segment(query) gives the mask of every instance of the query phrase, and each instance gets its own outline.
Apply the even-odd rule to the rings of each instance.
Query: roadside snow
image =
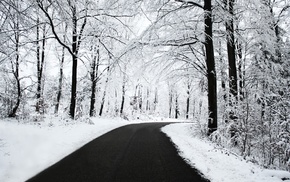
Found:
[[[194,136],[191,128],[193,124],[187,123],[182,123],[180,124],[174,124],[168,125],[162,128],[162,131],[167,134],[175,145],[178,150],[181,157],[185,159],[191,166],[197,169],[208,179],[212,182],[283,182],[290,182],[290,173],[286,171],[270,170],[263,169],[258,166],[244,160],[240,157],[231,153],[224,149],[219,148],[212,143]]]
[[[51,165],[95,138],[113,129],[131,123],[120,119],[105,119],[93,118],[91,122],[76,122],[72,123],[72,121],[59,121],[59,118],[48,118],[43,122],[39,122],[35,123],[31,122],[25,124],[12,120],[0,121],[0,182],[21,182],[26,180]]]
[[[0,182],[20,182],[24,181],[53,164],[90,141],[107,132],[118,127],[129,124],[146,122],[144,120],[126,121],[119,119],[107,119],[93,118],[91,122],[74,122],[63,120],[59,120],[59,118],[47,118],[42,122],[19,123],[14,120],[0,120]],[[248,163],[238,156],[234,155],[227,151],[219,148],[207,140],[203,140],[193,136],[191,128],[192,123],[182,123],[178,124],[171,124],[161,129],[168,135],[175,144],[181,156],[191,165],[197,169],[213,182],[282,182],[282,178],[286,182],[290,182],[290,173],[285,171],[268,170],[262,169],[252,163]],[[153,119],[159,122],[168,121],[167,119]]]

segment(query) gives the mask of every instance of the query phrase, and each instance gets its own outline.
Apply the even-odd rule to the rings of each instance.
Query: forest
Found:
[[[267,168],[290,170],[290,5],[290,0],[158,0],[154,1],[144,0],[0,0],[0,119],[11,118],[39,123],[47,115],[84,122],[91,117],[120,117],[124,119],[172,118],[196,121],[201,132],[222,147],[230,148],[244,158]]]

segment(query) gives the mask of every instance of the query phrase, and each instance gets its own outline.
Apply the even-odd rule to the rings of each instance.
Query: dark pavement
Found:
[[[200,176],[197,171],[184,162],[167,136],[160,131],[161,128],[169,123],[146,123],[144,124],[135,124],[122,127],[114,130],[92,141],[47,169],[27,181],[29,182],[200,182],[207,181]]]

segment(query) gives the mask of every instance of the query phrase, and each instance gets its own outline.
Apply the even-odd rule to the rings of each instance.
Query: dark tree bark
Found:
[[[204,12],[204,24],[205,28],[204,31],[205,35],[206,63],[207,69],[208,91],[208,113],[209,117],[208,122],[208,135],[212,134],[213,132],[217,130],[217,90],[216,75],[215,64],[214,53],[212,35],[212,28],[213,30],[212,21],[212,4],[211,0],[204,0],[204,6],[201,5],[192,1],[178,0],[175,1],[181,2],[195,6],[201,8],[203,8]]]
[[[73,51],[72,58],[72,79],[71,84],[72,82],[71,89],[71,93],[70,108],[69,113],[72,118],[76,117],[75,116],[76,99],[77,83],[77,58],[78,52],[77,47],[78,47],[77,43],[78,39],[77,32],[77,21],[76,12],[76,8],[74,5],[72,8],[72,16],[73,14],[72,21],[73,25],[72,40],[72,53]]]
[[[238,82],[239,99],[241,101],[243,101],[244,97],[245,97],[244,92],[245,78],[244,80],[245,72],[245,63],[243,62],[243,58],[242,47],[241,43],[238,42],[237,47],[237,53],[239,61],[238,68],[239,81]]]
[[[223,65],[225,65],[222,55],[222,44],[220,39],[219,42],[219,47],[218,51],[219,57],[219,62],[222,66],[220,70],[221,70],[220,75],[221,73],[221,85],[223,98],[224,104],[223,112],[225,113],[228,102],[227,101],[227,96],[228,94],[226,90],[226,84],[227,76],[225,70],[225,66]],[[227,117],[224,117],[225,116],[227,115],[222,116],[226,119],[225,120],[225,123],[229,122],[228,121]]]
[[[39,81],[39,77],[40,73],[39,70],[41,62],[40,53],[40,46],[39,41],[40,37],[39,16],[37,19],[36,35],[37,43],[36,41],[37,46],[36,50],[37,62],[37,83],[36,100],[36,112],[39,112],[39,101],[41,96],[40,92],[41,90],[41,86],[39,86],[41,83],[41,81]]]
[[[154,106],[153,111],[155,112],[157,107],[158,101],[158,90],[159,89],[155,88],[154,99],[153,105],[154,103],[153,108]]]
[[[102,99],[101,102],[101,104],[99,112],[99,116],[102,116],[103,112],[103,110],[105,102],[106,95],[108,82],[109,80],[110,68],[108,65],[107,72],[107,76],[105,84],[105,86]]]
[[[169,118],[171,118],[172,112],[173,98],[173,93],[171,92],[173,92],[172,88],[169,88]]]
[[[196,105],[195,107],[196,101],[194,99],[193,101],[192,114],[193,118],[195,118],[196,112]]]
[[[212,7],[211,0],[205,0],[204,3],[204,7],[205,15],[204,19],[205,27],[205,39],[206,59],[207,70],[208,88],[208,110],[209,114],[208,127],[208,133],[209,135],[216,131],[217,127],[217,101],[216,80],[216,73],[215,66],[214,53],[212,35]]]
[[[80,19],[80,18],[76,17],[78,16],[76,4],[72,3],[70,0],[66,0],[71,10],[72,24],[72,42],[71,47],[62,41],[59,36],[56,32],[55,27],[55,25],[52,18],[49,13],[44,6],[43,2],[41,0],[37,0],[38,7],[40,8],[45,15],[49,21],[49,24],[54,35],[56,40],[64,47],[68,50],[72,57],[72,71],[71,92],[71,96],[69,114],[72,119],[76,118],[75,117],[76,100],[77,82],[77,68],[78,52],[82,39],[83,32],[87,22],[87,15],[86,15]],[[79,33],[77,30],[78,30],[78,24],[77,24],[79,20],[83,20]],[[84,7],[86,8],[82,11],[86,13],[88,7]],[[52,3],[54,2],[49,2]]]
[[[126,88],[125,90],[126,84],[126,72],[125,74],[126,70],[126,66],[125,69],[125,70],[123,74],[123,78],[122,91],[121,105],[120,110],[120,115],[123,115],[124,104],[125,102],[125,98]]]
[[[150,111],[150,99],[149,101],[150,96],[150,92],[149,88],[147,88],[147,92],[146,101],[146,111]]]
[[[16,51],[15,65],[11,60],[13,74],[15,78],[16,82],[17,90],[17,95],[16,102],[12,110],[9,112],[8,117],[15,117],[18,109],[20,105],[21,97],[22,93],[21,90],[21,86],[19,72],[19,64],[20,60],[19,53],[19,43],[20,39],[19,26],[19,21],[17,17],[16,21],[14,29],[15,27],[15,53]]]
[[[178,119],[178,117],[180,113],[179,114],[179,109],[178,96],[177,91],[175,94],[175,119]]]
[[[55,108],[55,109],[54,113],[57,114],[58,114],[59,109],[60,101],[62,94],[63,77],[63,71],[64,55],[64,47],[63,49],[62,57],[61,59],[59,71],[60,71],[59,80],[58,88],[57,97]]]
[[[224,1],[225,5],[225,8],[228,12],[229,16],[226,22],[227,42],[228,63],[229,67],[229,90],[230,94],[229,105],[230,108],[229,117],[230,120],[235,120],[238,118],[237,117],[234,110],[234,105],[237,100],[238,92],[238,86],[237,81],[238,83],[237,76],[236,57],[236,48],[235,44],[234,27],[233,19],[234,13],[234,1],[236,0],[226,0]]]
[[[39,27],[40,29],[39,21],[38,19],[37,32],[37,82],[36,105],[36,112],[42,113],[43,115],[44,111],[43,105],[44,103],[42,94],[43,78],[43,71],[45,56],[46,37],[45,32],[46,26],[44,23],[42,30],[42,35],[41,46],[39,45],[40,41],[39,40],[40,34]],[[41,49],[41,53],[40,51]]]
[[[97,55],[94,55],[93,61],[91,65],[91,80],[92,84],[91,89],[91,94],[90,105],[90,109],[89,114],[90,112],[90,117],[92,117],[96,115],[95,105],[96,97],[96,89],[98,74],[99,65],[100,57],[99,47],[97,47],[96,54]]]
[[[188,83],[187,88],[187,92],[186,107],[186,119],[190,118],[189,117],[190,102],[190,91],[191,87],[190,83]]]
[[[59,77],[59,82],[58,87],[57,98],[56,102],[55,109],[54,113],[57,114],[58,114],[59,109],[60,101],[62,94],[63,77],[63,66],[65,59],[65,47],[62,47],[62,53],[60,62],[59,73],[60,74]],[[64,38],[64,43],[66,43],[65,35],[63,36]],[[65,27],[65,33],[67,30],[67,24]]]
[[[141,113],[142,111],[143,100],[142,95],[143,95],[142,90],[142,85],[139,85],[138,94],[138,108]]]
[[[125,100],[125,87],[126,86],[122,85],[122,98],[121,103],[120,114],[123,115],[123,112]]]
[[[237,78],[236,58],[236,48],[235,44],[234,27],[233,19],[234,13],[234,1],[236,0],[225,0],[225,4],[227,11],[228,9],[229,16],[228,20],[226,22],[227,42],[228,61],[229,67],[229,81],[230,93],[234,98],[236,101],[238,93]]]
[[[79,48],[82,41],[82,37],[85,26],[86,26],[87,18],[85,17],[83,22],[81,26],[81,28],[79,32],[77,31],[78,27],[78,19],[77,15],[76,6],[75,4],[71,4],[69,3],[71,7],[72,13],[72,22],[73,26],[72,37],[72,50],[71,48],[72,56],[72,79],[71,84],[72,82],[71,90],[71,94],[70,109],[69,113],[72,119],[73,118],[74,120],[75,116],[76,101],[77,93],[77,74],[78,56]]]

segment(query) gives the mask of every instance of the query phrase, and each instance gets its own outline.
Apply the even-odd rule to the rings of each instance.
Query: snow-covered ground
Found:
[[[19,123],[14,120],[10,120],[0,121],[0,182],[22,182],[33,176],[44,169],[58,161],[75,150],[79,148],[93,139],[113,129],[131,123],[120,119],[105,119],[93,118],[91,124],[88,122],[74,122],[67,120],[59,121],[59,118],[46,118],[45,121],[36,123],[31,122],[27,123]]]
[[[84,120],[73,121],[66,119],[58,118],[51,116],[47,116],[40,122],[19,122],[16,120],[4,119],[6,120],[0,120],[0,182],[22,182],[26,180],[50,166],[90,141],[116,128],[129,124],[148,122],[176,122],[181,120],[156,118],[144,116],[138,116],[139,119],[128,121],[118,118],[110,118],[106,119],[102,118],[91,118],[90,120],[82,119]]]
[[[89,121],[84,120],[83,122],[77,121],[73,122],[69,120],[60,120],[59,118],[49,117],[41,122],[36,122],[20,123],[15,120],[0,120],[0,182],[20,182],[24,181],[53,164],[95,138],[115,128],[128,124],[143,122],[145,120],[127,121],[120,119],[107,119],[93,118]],[[213,144],[206,140],[200,139],[192,134],[191,128],[192,124],[186,123],[179,123],[166,126],[162,129],[171,139],[176,145],[181,156],[194,167],[201,171],[205,176],[213,182],[280,182],[282,178],[290,178],[290,173],[284,171],[264,170],[253,164],[247,162],[225,150],[219,149]],[[153,121],[173,122],[178,120],[171,120],[159,118]]]
[[[270,170],[263,169],[258,166],[244,160],[237,155],[235,155],[228,151],[220,148],[206,139],[202,139],[193,133],[192,124],[188,123],[182,123],[178,124],[173,124],[165,126],[162,131],[167,134],[175,145],[178,150],[180,155],[192,166],[197,169],[207,178],[212,182],[280,182],[284,181],[290,182],[290,173],[286,171]]]

